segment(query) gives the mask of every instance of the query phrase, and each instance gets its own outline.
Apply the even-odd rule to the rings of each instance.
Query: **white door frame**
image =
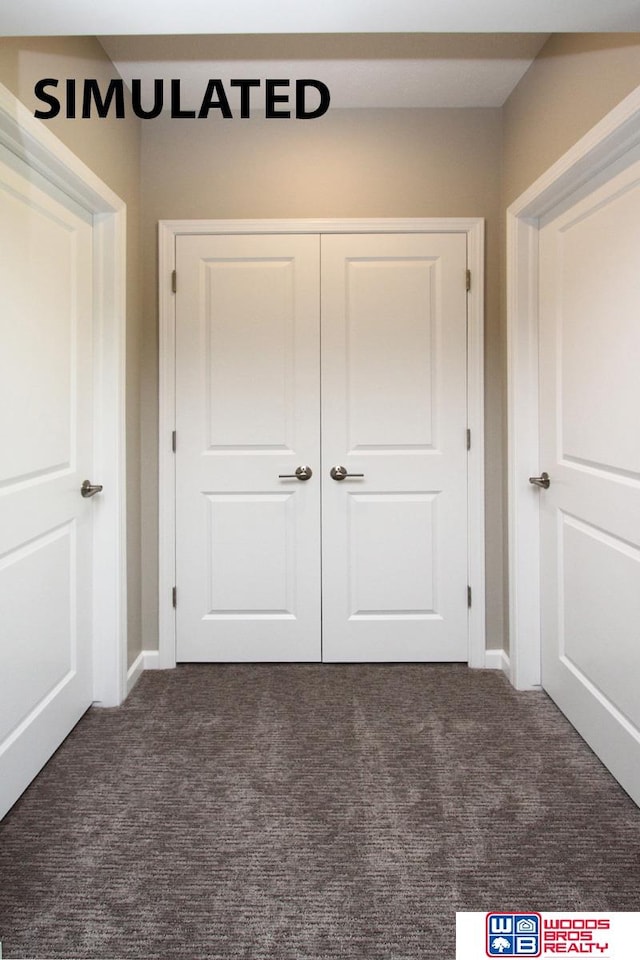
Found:
[[[539,461],[538,384],[538,222],[541,217],[596,179],[603,183],[637,159],[640,146],[640,86],[627,97],[581,139],[510,206],[507,212],[507,329],[508,369],[508,424],[509,444],[508,467],[510,607],[509,612],[511,681],[518,690],[539,688],[541,680],[539,493],[528,481],[529,476],[538,474],[545,467]]]
[[[94,263],[93,268],[94,297],[93,310],[94,370],[94,473],[91,479],[104,485],[105,491],[94,509],[93,609],[93,700],[105,706],[116,706],[125,699],[127,677],[126,536],[125,411],[125,298],[126,208],[124,202],[114,193],[5,87],[0,84],[0,143],[47,181],[70,197],[93,216]]]
[[[480,218],[460,218],[424,219],[186,220],[164,221],[159,222],[159,595],[159,666],[167,669],[176,665],[176,626],[172,595],[175,584],[175,463],[172,447],[172,433],[175,428],[175,297],[172,290],[172,274],[175,269],[176,241],[178,236],[199,234],[314,233],[464,233],[467,237],[468,266],[471,271],[472,281],[468,299],[467,402],[469,428],[473,436],[468,461],[468,581],[472,588],[473,603],[469,611],[469,666],[486,667],[485,634],[484,486],[484,221]]]

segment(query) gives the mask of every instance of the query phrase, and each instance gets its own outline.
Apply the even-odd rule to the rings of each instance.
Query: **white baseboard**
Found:
[[[485,651],[485,668],[502,670],[510,680],[511,674],[510,659],[507,653],[501,649],[489,649]]]
[[[138,656],[127,672],[127,695],[131,692],[144,670],[159,669],[160,663],[159,651],[142,651]]]
[[[129,694],[145,670],[160,669],[160,658],[159,651],[142,651],[128,670],[127,677],[127,695]],[[509,679],[511,675],[510,660],[508,655],[503,649],[487,649],[485,653],[484,668],[489,669],[495,669],[502,670]]]

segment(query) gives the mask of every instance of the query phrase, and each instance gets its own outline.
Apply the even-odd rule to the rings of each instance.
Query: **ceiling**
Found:
[[[183,105],[198,107],[209,79],[255,78],[318,79],[330,87],[332,107],[500,107],[524,73],[550,32],[640,31],[640,0],[322,0],[318,3],[304,3],[300,0],[177,0],[0,0],[0,36],[96,35],[126,81],[137,78],[144,82],[158,78],[181,79]],[[233,111],[239,106],[226,86]]]
[[[13,36],[151,34],[237,34],[410,32],[431,33],[454,32],[535,32],[622,31],[640,30],[640,0],[321,0],[315,3],[290,0],[137,0],[0,0],[0,35]]]
[[[501,107],[546,40],[549,34],[418,34],[320,35],[146,36],[116,36],[99,38],[104,48],[128,86],[135,77],[152,98],[154,78],[180,79],[182,106],[199,106],[210,78],[222,79],[233,112],[239,110],[239,92],[229,87],[230,78],[317,79],[327,85],[331,93],[331,108],[405,107]]]

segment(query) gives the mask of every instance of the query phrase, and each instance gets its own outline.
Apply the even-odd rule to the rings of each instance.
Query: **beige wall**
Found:
[[[504,106],[504,155],[503,194],[506,206],[515,199],[599,120],[627,95],[640,84],[640,33],[627,34],[558,34],[551,37]]]
[[[504,598],[502,477],[504,470],[503,427],[504,354],[499,321],[499,217],[501,146],[501,113],[500,109],[448,110],[333,110],[321,120],[157,120],[144,123],[142,154],[143,183],[144,317],[143,350],[143,484],[148,494],[143,505],[143,554],[145,561],[143,616],[145,647],[157,644],[157,498],[156,491],[157,451],[157,221],[161,219],[196,218],[415,217],[479,216],[487,219],[486,397],[487,401],[487,598],[488,646],[502,647]]]
[[[127,265],[127,482],[128,516],[127,555],[128,567],[128,618],[129,662],[133,661],[141,649],[140,460],[139,394],[141,297],[139,256],[140,248],[139,226],[140,214],[140,121],[132,117],[125,120],[97,119],[88,120],[57,118],[46,122],[48,127],[116,193],[127,203],[128,252]],[[0,80],[31,110],[40,105],[33,96],[34,83],[41,78],[95,78],[104,82],[117,74],[96,39],[85,38],[9,39],[3,37],[0,41]]]

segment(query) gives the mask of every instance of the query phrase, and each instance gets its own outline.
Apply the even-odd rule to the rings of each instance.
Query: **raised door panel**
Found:
[[[346,501],[349,516],[347,520],[351,556],[350,579],[350,619],[374,618],[429,618],[437,615],[437,558],[433,555],[436,539],[436,498],[435,494],[413,493],[360,494],[347,492]]]
[[[6,743],[35,710],[62,683],[72,676],[77,660],[77,637],[74,588],[77,577],[75,524],[68,523],[9,552],[0,561],[0,579],[2,598],[3,643],[2,648],[3,674],[6,684],[0,704],[0,742]],[[43,615],[46,610],[46,629],[43,629]]]
[[[208,618],[243,619],[250,616],[279,618],[295,618],[295,569],[296,553],[294,540],[289,534],[294,523],[295,499],[293,493],[223,494],[208,495],[207,530],[209,545],[209,581]]]
[[[203,355],[205,360],[207,449],[210,453],[223,455],[235,452],[239,455],[271,451],[293,452],[296,413],[293,402],[296,392],[296,321],[294,291],[296,265],[294,259],[281,257],[270,259],[208,261],[202,268],[204,334]]]
[[[176,323],[177,442],[176,463],[177,511],[178,660],[320,660],[319,361],[318,236],[193,236],[178,239]],[[294,476],[297,466],[311,465],[312,479],[302,482]]]
[[[347,449],[349,453],[376,451],[383,453],[433,450],[434,378],[434,349],[436,342],[434,299],[437,289],[437,260],[421,258],[388,259],[372,257],[350,260],[347,267],[346,342],[345,373]]]
[[[561,559],[563,616],[559,621],[558,654],[576,675],[584,678],[585,683],[598,688],[606,699],[640,731],[640,698],[638,688],[640,673],[640,645],[638,641],[638,625],[640,621],[640,549],[570,515],[562,514],[558,534],[558,554]]]

